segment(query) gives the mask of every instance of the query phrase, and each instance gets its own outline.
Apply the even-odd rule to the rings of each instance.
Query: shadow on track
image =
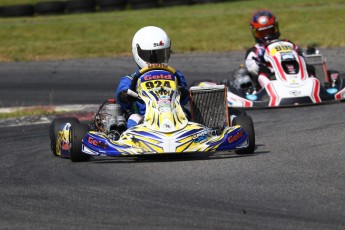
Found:
[[[269,153],[269,151],[257,151],[252,154],[243,155],[239,155],[232,151],[228,152],[222,151],[223,152],[209,153],[202,152],[198,153],[172,154],[157,155],[143,155],[139,156],[117,157],[91,158],[90,161],[92,163],[102,164],[121,163],[130,163],[165,162],[189,161],[213,160],[226,159],[234,158],[251,157],[258,155]],[[259,146],[264,146],[262,145],[256,145],[256,151]]]

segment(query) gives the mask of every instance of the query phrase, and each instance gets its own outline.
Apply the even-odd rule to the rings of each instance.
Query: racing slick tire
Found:
[[[34,9],[33,5],[29,4],[25,4],[21,5],[13,5],[5,6],[1,7],[1,16],[4,17],[24,17],[33,16],[34,14]]]
[[[96,0],[96,4],[98,5],[100,11],[105,11],[120,10],[124,10],[126,8],[127,4],[127,0]]]
[[[69,1],[65,1],[65,6],[67,13],[73,14],[74,13],[85,13],[94,12],[96,8],[96,5],[94,0],[67,0]]]
[[[166,7],[177,6],[188,5],[192,4],[192,1],[190,0],[163,0],[162,2],[161,0],[161,5],[162,7]]]
[[[249,145],[247,148],[235,150],[236,154],[250,154],[254,153],[255,149],[255,134],[253,122],[251,117],[250,116],[246,116],[242,115],[244,116],[238,116],[233,119],[233,125],[239,125],[246,131],[248,135]]]
[[[83,138],[84,138],[89,130],[89,126],[87,124],[81,123],[77,123],[73,125],[72,125],[70,129],[70,145],[71,143],[70,150],[70,158],[72,162],[82,162],[87,161],[90,159],[90,155],[84,154],[81,151]]]
[[[230,117],[230,119],[232,115],[237,116],[247,116],[246,110],[244,109],[232,107],[228,107],[228,113]]]
[[[129,5],[130,9],[138,10],[141,9],[155,8],[159,6],[159,4],[158,0],[128,0]]]
[[[60,14],[64,13],[65,9],[65,5],[64,2],[60,1],[49,1],[47,2],[39,2],[34,5],[34,7],[36,14],[41,15],[51,15]]]
[[[53,120],[50,126],[50,132],[49,130],[50,136],[50,144],[53,155],[57,156],[56,149],[56,143],[60,126],[65,123],[69,123],[72,125],[73,125],[80,122],[79,121],[77,118],[72,117],[69,117],[65,118],[57,118]]]

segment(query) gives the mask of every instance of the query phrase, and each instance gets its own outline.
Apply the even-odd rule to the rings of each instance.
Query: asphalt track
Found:
[[[69,160],[54,157],[49,148],[48,124],[7,127],[0,127],[0,229],[345,229],[345,141],[344,102],[328,105],[248,111],[254,120],[257,146],[255,154],[248,156],[239,156],[222,152],[212,156],[158,157],[145,159],[125,158],[98,158],[86,163],[73,163]],[[134,64],[130,57],[47,62],[12,63],[0,64],[0,99],[2,107],[39,105],[86,104],[100,104],[105,98],[112,97],[119,76],[132,72]],[[183,71],[190,81],[200,78],[222,79],[242,61],[244,52],[232,53],[173,55],[171,65]],[[329,67],[345,72],[342,64],[345,56],[344,50],[331,49],[324,51],[328,58]]]

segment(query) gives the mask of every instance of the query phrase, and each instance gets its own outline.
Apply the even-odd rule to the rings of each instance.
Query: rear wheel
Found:
[[[93,0],[67,0],[69,1],[65,1],[65,7],[67,11],[67,13],[83,13],[94,12],[95,10],[95,1]]]
[[[102,11],[120,10],[124,10],[126,8],[127,4],[127,0],[96,0],[97,5],[99,6],[99,10]]]
[[[33,5],[29,4],[25,4],[21,5],[15,5],[5,6],[1,7],[1,15],[4,17],[14,17],[33,16],[34,14],[34,9]]]
[[[341,73],[343,74],[340,74],[338,78],[339,82],[339,89],[341,89],[345,87],[345,73]]]
[[[90,155],[84,154],[83,154],[81,150],[82,146],[82,141],[88,132],[89,130],[89,126],[83,123],[78,123],[73,125],[72,124],[70,131],[70,145],[71,143],[70,152],[70,157],[72,162],[80,162],[87,161],[90,159]]]
[[[57,118],[53,120],[50,126],[50,143],[51,149],[54,155],[57,156],[56,149],[56,143],[60,126],[65,123],[69,123],[72,125],[73,125],[80,122],[79,121],[77,118],[72,117],[69,117],[65,118]]]
[[[232,107],[228,107],[228,112],[229,116],[247,116],[247,114],[245,110],[246,109]]]
[[[58,1],[50,1],[48,2],[39,2],[34,6],[35,12],[39,15],[47,15],[60,14],[64,13],[65,7],[64,2]]]
[[[251,117],[249,116],[238,116],[233,119],[233,125],[239,125],[246,131],[248,135],[248,139],[249,143],[248,147],[243,149],[239,149],[235,151],[238,154],[252,154],[255,150],[255,134],[253,122]]]

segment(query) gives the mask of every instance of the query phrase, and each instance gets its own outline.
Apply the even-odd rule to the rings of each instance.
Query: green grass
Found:
[[[0,0],[0,6],[4,6],[25,4],[34,4],[40,2],[55,1],[57,0]],[[61,0],[59,1],[63,1],[65,0]]]
[[[55,111],[53,110],[42,109],[38,108],[32,108],[30,109],[19,109],[12,112],[8,112],[2,113],[0,111],[0,119],[4,119],[16,117],[28,116],[45,115],[55,115],[59,114]]]
[[[161,27],[166,30],[172,40],[172,48],[175,53],[194,52],[203,52],[244,50],[254,43],[248,26],[251,13],[256,9],[265,8],[272,10],[279,20],[281,34],[303,47],[312,44],[316,44],[320,47],[345,47],[345,33],[343,23],[345,19],[345,0],[339,0],[279,0],[251,1],[247,0],[209,4],[141,10],[131,10],[86,14],[21,18],[0,18],[0,61],[15,61],[48,60],[95,57],[109,57],[119,55],[131,55],[131,40],[135,32],[143,26],[154,25]],[[11,1],[14,5],[15,1],[30,2],[22,0]]]

